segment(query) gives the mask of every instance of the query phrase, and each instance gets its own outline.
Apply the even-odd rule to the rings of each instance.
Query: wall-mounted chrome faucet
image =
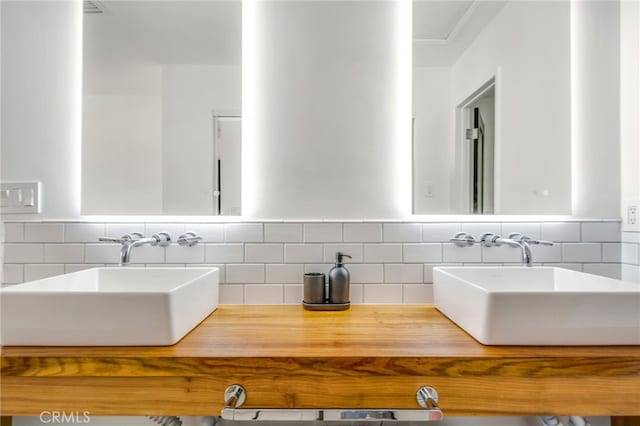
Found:
[[[161,232],[154,234],[150,237],[146,238],[140,233],[135,232],[118,238],[106,237],[100,237],[99,241],[104,242],[108,242],[121,244],[120,257],[120,266],[127,266],[130,262],[130,258],[133,248],[145,245],[158,246],[163,247],[168,246],[171,242],[171,236],[166,232]]]
[[[550,241],[535,240],[516,232],[509,234],[507,239],[493,233],[484,233],[481,237],[479,242],[470,234],[463,232],[458,232],[449,240],[459,247],[467,247],[479,243],[486,247],[498,247],[504,245],[521,249],[522,264],[531,267],[533,260],[530,245],[545,245],[550,246],[554,243]]]

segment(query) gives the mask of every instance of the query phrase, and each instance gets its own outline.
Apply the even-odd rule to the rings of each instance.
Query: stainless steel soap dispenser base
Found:
[[[350,305],[350,302],[342,303],[308,303],[303,301],[302,303],[305,310],[316,311],[343,311],[349,309]]]

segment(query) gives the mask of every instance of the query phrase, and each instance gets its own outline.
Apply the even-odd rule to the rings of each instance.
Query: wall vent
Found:
[[[105,12],[104,6],[97,0],[84,0],[83,3],[83,13],[86,14],[101,14]]]

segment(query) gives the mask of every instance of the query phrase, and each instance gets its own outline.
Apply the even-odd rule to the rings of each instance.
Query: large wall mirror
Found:
[[[485,1],[476,0],[414,1],[413,19],[414,47],[413,91],[414,214],[571,214],[571,103],[570,2],[548,1]]]
[[[241,1],[143,1],[101,0],[84,2],[82,165],[82,214],[111,215],[239,215],[241,211]]]

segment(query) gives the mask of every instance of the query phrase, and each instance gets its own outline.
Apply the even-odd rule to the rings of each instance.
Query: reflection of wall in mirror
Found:
[[[414,67],[414,112],[415,116],[414,165],[414,211],[419,214],[450,213],[465,213],[456,209],[452,202],[456,196],[456,189],[452,180],[455,151],[455,108],[495,75],[496,83],[495,208],[495,214],[569,214],[571,210],[571,178],[570,7],[569,2],[508,2],[486,26],[450,67]]]
[[[83,144],[83,214],[143,214],[214,215],[215,205],[213,194],[214,188],[213,122],[212,111],[217,108],[240,109],[241,97],[241,73],[239,65],[148,64],[144,65],[122,64],[117,67],[101,67],[85,73]]]

